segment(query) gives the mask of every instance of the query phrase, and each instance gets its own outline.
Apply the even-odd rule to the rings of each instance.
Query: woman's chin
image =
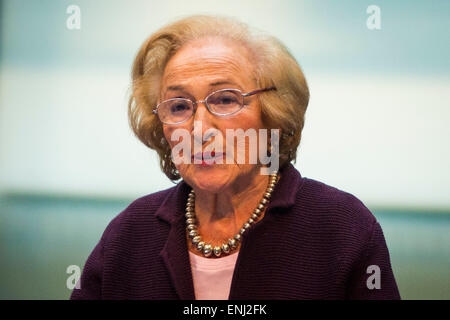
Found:
[[[229,182],[232,175],[233,169],[222,166],[215,165],[207,167],[195,167],[191,169],[188,176],[185,180],[191,183],[193,188],[206,191],[213,193],[217,193],[222,191],[226,186]]]

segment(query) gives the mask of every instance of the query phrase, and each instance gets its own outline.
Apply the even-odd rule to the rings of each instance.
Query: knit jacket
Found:
[[[230,288],[229,300],[262,299],[401,299],[391,267],[389,254],[380,224],[366,206],[353,195],[318,181],[303,177],[291,163],[280,171],[281,177],[273,192],[263,218],[243,234]],[[79,284],[81,288],[72,290],[71,299],[173,299],[194,300],[195,296],[186,237],[185,208],[190,186],[182,180],[175,187],[138,198],[110,222],[85,264]]]

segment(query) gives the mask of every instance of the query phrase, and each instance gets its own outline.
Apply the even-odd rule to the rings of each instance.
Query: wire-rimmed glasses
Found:
[[[203,102],[212,114],[219,116],[228,116],[236,113],[244,107],[244,98],[259,93],[271,90],[276,90],[275,86],[267,88],[259,89],[247,93],[243,93],[238,89],[223,89],[210,93],[204,100],[194,101],[184,98],[174,98],[163,101],[157,105],[152,112],[158,116],[162,123],[170,125],[175,125],[180,124],[190,119],[195,112],[198,104]]]

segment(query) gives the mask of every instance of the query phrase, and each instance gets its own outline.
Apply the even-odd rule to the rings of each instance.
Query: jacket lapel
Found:
[[[260,248],[267,246],[273,248],[272,233],[269,226],[271,226],[273,221],[277,219],[277,215],[289,214],[291,208],[296,202],[297,193],[300,191],[304,181],[299,173],[290,162],[287,166],[280,170],[281,176],[279,181],[273,191],[272,196],[262,220],[257,223],[242,236],[241,248],[238,255],[230,287],[229,300],[243,300],[254,299],[254,296],[261,296],[261,292],[260,288],[264,287],[269,288],[265,282],[270,276],[257,280],[260,282],[255,282],[255,286],[248,285],[248,279],[253,277],[251,270],[252,267],[264,265],[264,261],[271,259],[277,262],[278,258],[275,251],[269,258],[266,254],[255,254],[254,245],[256,244]],[[280,287],[271,288],[276,292]],[[266,298],[269,299],[274,299],[274,295]]]
[[[182,180],[166,198],[163,203],[157,211],[156,214],[160,219],[164,220],[170,224],[170,228],[167,240],[160,254],[170,275],[173,284],[180,299],[185,300],[194,300],[195,296],[190,263],[188,249],[186,239],[186,233],[184,217],[184,209],[187,197],[190,187]]]
[[[156,212],[156,216],[170,224],[170,228],[167,240],[160,254],[170,275],[173,284],[180,299],[185,300],[194,300],[195,296],[188,248],[186,238],[186,229],[184,215],[185,206],[191,187],[182,180],[177,186],[172,189]],[[267,209],[266,217],[244,235],[244,239],[256,231],[255,229],[261,229],[262,225],[270,223],[269,219],[274,219],[276,214],[279,214],[290,211],[282,209],[288,208],[294,205],[296,197],[296,193],[300,190],[303,180],[300,174],[292,164],[288,164],[281,172],[281,178],[274,190],[272,195],[272,199]],[[245,270],[242,266],[241,259],[245,265],[247,259],[254,260],[256,257],[250,257],[251,253],[243,247],[239,253],[232,281],[229,299],[234,299],[241,296],[246,291],[239,289],[239,278],[246,278]],[[255,241],[265,242],[264,235],[260,235]],[[246,294],[251,297],[251,292]]]

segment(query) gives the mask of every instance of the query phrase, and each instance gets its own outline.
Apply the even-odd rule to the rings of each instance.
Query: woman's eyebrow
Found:
[[[175,85],[177,86],[169,86],[165,89],[168,91],[168,90],[173,91],[184,91],[184,87],[179,85]]]
[[[210,87],[214,87],[222,85],[231,85],[240,87],[239,85],[232,81],[226,80],[220,80],[222,81],[217,81],[209,84]],[[174,85],[172,86],[168,86],[166,89],[166,91],[186,91],[184,87],[180,85]]]
[[[218,81],[214,82],[209,85],[211,87],[223,85],[225,84],[230,85],[237,85],[237,84],[231,81],[227,80],[221,80],[223,81]]]
[[[172,85],[165,88],[163,95],[163,96],[167,96],[168,92],[182,92],[184,94],[188,94],[187,90],[181,85]]]

